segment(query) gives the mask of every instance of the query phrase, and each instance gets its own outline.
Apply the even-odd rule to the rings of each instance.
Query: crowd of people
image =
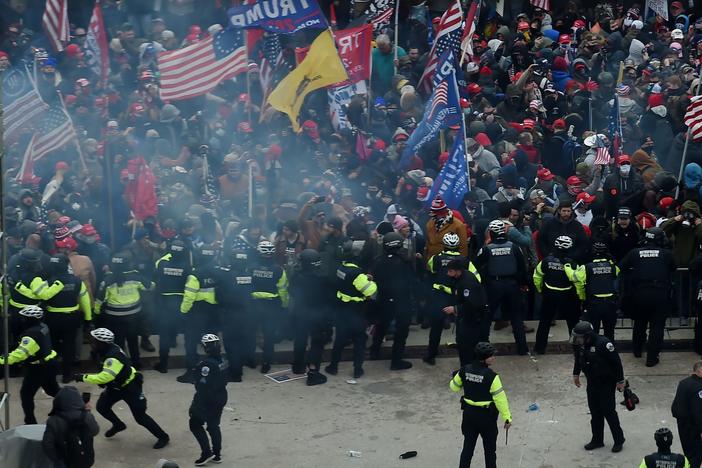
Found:
[[[317,386],[338,373],[344,347],[353,344],[353,378],[361,378],[368,341],[370,360],[384,357],[382,343],[391,338],[390,370],[411,368],[403,353],[412,322],[430,330],[425,363],[434,366],[443,331],[454,322],[461,365],[473,362],[476,343],[489,341],[491,331],[511,326],[517,354],[547,353],[549,332],[556,319],[566,320],[569,333],[583,317],[612,341],[619,317],[633,318],[633,353],[651,367],[659,363],[667,317],[695,320],[702,302],[697,282],[702,276],[702,142],[685,124],[685,113],[699,89],[702,54],[702,15],[677,0],[668,5],[668,19],[636,2],[552,1],[548,11],[521,1],[503,2],[503,12],[485,1],[472,38],[472,55],[457,70],[466,135],[452,125],[406,160],[402,156],[430,97],[421,79],[432,54],[431,42],[451,1],[401,2],[398,35],[391,25],[376,27],[368,94],[354,96],[344,108],[347,122],[339,127],[330,117],[326,90],[310,93],[301,110],[298,134],[288,117],[267,106],[261,76],[264,40],[250,47],[248,70],[200,97],[168,102],[161,99],[158,54],[195,43],[227,27],[226,2],[212,0],[124,1],[101,1],[109,48],[109,73],[105,81],[88,64],[86,38],[93,2],[67,2],[72,36],[62,52],[54,53],[40,32],[43,9],[20,2],[0,2],[0,78],[17,69],[29,70],[43,102],[66,107],[76,137],[34,162],[31,178],[22,159],[36,129],[29,127],[5,147],[3,176],[4,230],[10,291],[11,350],[32,326],[32,357],[59,361],[63,384],[79,379],[98,384],[111,373],[140,391],[140,350],[157,351],[149,337],[158,335],[158,372],[169,372],[169,353],[184,332],[187,369],[177,381],[197,383],[200,373],[198,349],[204,335],[220,333],[227,364],[221,378],[240,383],[246,366],[268,373],[275,362],[275,345],[284,339],[294,340],[293,372],[308,374],[308,384]],[[448,206],[441,196],[428,197],[455,139],[464,137],[470,187],[459,206]],[[103,368],[102,374],[72,374],[84,334],[119,347],[120,369]],[[113,424],[113,435],[123,427],[108,407],[122,397],[163,447],[169,436],[121,389],[97,406]],[[369,0],[319,2],[327,17],[334,4],[334,28],[344,29],[367,10]],[[311,43],[310,30],[281,37],[280,74],[295,67],[295,48]],[[32,397],[40,386],[55,395],[59,385],[34,375],[21,393],[26,423],[34,422]],[[154,200],[137,199],[138,208],[153,202],[154,213],[135,208],[133,185],[149,169]],[[201,424],[218,415],[195,416],[199,442],[206,439]],[[333,339],[330,363],[322,369],[323,350]],[[40,326],[27,308],[43,308]],[[696,329],[695,350],[702,352],[702,334]],[[220,455],[203,447],[205,463]],[[529,350],[525,335],[535,332],[535,345]],[[536,331],[524,322],[538,319]],[[254,353],[260,340],[261,362]],[[21,362],[21,352],[7,362]]]

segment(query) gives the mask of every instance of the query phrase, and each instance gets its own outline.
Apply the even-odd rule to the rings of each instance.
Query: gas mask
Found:
[[[623,177],[628,177],[630,173],[631,167],[631,165],[627,164],[625,164],[619,167],[619,169],[620,175]]]

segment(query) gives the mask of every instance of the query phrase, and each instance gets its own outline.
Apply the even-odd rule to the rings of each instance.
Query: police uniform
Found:
[[[353,359],[355,371],[362,371],[366,339],[365,304],[366,300],[376,295],[378,289],[377,284],[373,281],[354,263],[343,260],[336,270],[337,288],[336,296],[338,301],[337,317],[335,321],[336,325],[336,334],[333,346],[330,366],[335,369],[341,358],[342,349],[350,339],[353,344]]]
[[[170,349],[176,342],[177,335],[182,329],[182,316],[179,312],[179,308],[182,301],[186,280],[190,273],[189,259],[185,258],[179,260],[175,259],[172,253],[168,253],[155,262],[155,270],[154,277],[156,302],[158,306],[155,315],[159,340],[159,365],[163,370],[167,370]]]
[[[18,340],[21,332],[21,320],[18,316],[19,311],[28,306],[40,304],[41,300],[40,296],[48,286],[47,282],[41,277],[42,267],[42,253],[36,249],[25,248],[12,258],[17,260],[8,263],[9,315],[11,342]]]
[[[685,456],[680,454],[657,452],[645,456],[638,468],[690,468],[691,465]]]
[[[324,347],[327,341],[332,336],[331,329],[329,291],[331,286],[327,276],[317,270],[302,270],[292,276],[290,284],[290,293],[294,316],[295,335],[293,355],[293,370],[297,373],[304,373],[306,365],[315,370],[319,370]],[[306,356],[308,340],[309,338],[309,351]]]
[[[582,371],[587,378],[586,394],[591,417],[592,442],[596,444],[603,444],[604,434],[604,421],[606,420],[610,428],[615,444],[620,444],[624,442],[624,436],[616,410],[615,392],[617,384],[624,382],[624,375],[621,360],[612,342],[604,336],[592,334],[592,339],[588,345],[575,345],[575,360],[573,372],[573,376],[579,376]]]
[[[504,318],[509,318],[511,323],[518,354],[523,355],[527,354],[528,350],[524,328],[524,309],[522,305],[520,286],[526,286],[526,272],[524,259],[520,249],[511,242],[499,237],[480,250],[476,259],[477,266],[486,288],[489,306],[489,312],[484,319],[481,328],[481,341],[489,341],[490,330],[495,312],[500,308]]]
[[[574,270],[566,265],[566,270],[575,286],[579,298],[585,305],[584,319],[592,324],[595,332],[599,332],[601,321],[605,336],[614,342],[614,332],[617,316],[617,295],[616,282],[620,269],[608,258],[596,258],[592,262],[579,266]]]
[[[658,362],[658,356],[663,344],[666,317],[670,314],[672,305],[671,294],[672,287],[671,283],[672,273],[677,269],[671,251],[651,244],[650,244],[630,251],[622,260],[620,266],[624,276],[626,292],[624,298],[626,305],[631,312],[633,320],[632,345],[635,356],[640,357],[645,343],[647,364],[654,364]],[[648,342],[646,343],[646,328],[649,328]]]
[[[274,351],[274,345],[277,340],[278,328],[284,321],[283,309],[288,307],[288,280],[284,269],[274,262],[274,258],[264,258],[259,260],[251,270],[252,284],[253,313],[256,324],[256,328],[260,327],[263,335],[263,351],[262,360],[265,366],[269,366],[273,359]]]
[[[471,363],[474,357],[474,350],[476,345],[480,340],[480,326],[484,318],[488,314],[487,297],[477,275],[469,271],[463,271],[460,278],[454,279],[451,290],[452,296],[451,300],[456,312],[456,341],[458,349],[460,365],[463,366]]]
[[[49,329],[47,325],[39,321],[22,332],[18,347],[8,354],[7,358],[0,356],[0,366],[6,362],[10,365],[20,363],[26,364],[26,370],[20,391],[21,404],[25,415],[24,424],[38,424],[34,414],[34,396],[40,387],[52,398],[58,393],[59,387],[56,378],[55,358],[57,354],[52,348]]]
[[[228,362],[220,356],[209,356],[195,366],[194,373],[195,379],[194,383],[196,391],[189,410],[189,427],[201,448],[201,453],[212,453],[218,456],[221,452],[222,440],[220,426],[221,415],[228,398],[226,386],[228,379]],[[204,428],[205,423],[211,439],[211,447]]]
[[[41,293],[42,299],[46,301],[44,319],[50,330],[51,340],[54,347],[62,359],[62,372],[64,381],[68,381],[72,373],[72,364],[76,354],[76,337],[82,321],[90,322],[93,318],[88,290],[84,282],[74,275],[65,272],[55,277],[53,283]]]
[[[475,267],[471,262],[461,255],[459,251],[449,250],[444,251],[431,257],[427,263],[432,285],[431,301],[429,307],[429,317],[430,327],[429,340],[426,358],[433,359],[437,355],[446,316],[443,312],[443,308],[449,305],[453,304],[454,288],[453,288],[455,281],[447,273],[447,266],[453,260],[458,259],[462,259],[466,262],[468,271],[474,275],[479,282],[480,276]]]
[[[143,381],[143,376],[137,372],[120,347],[115,344],[109,344],[107,349],[102,356],[103,360],[101,372],[94,374],[86,374],[78,376],[78,380],[91,384],[103,386],[105,390],[101,393],[96,405],[97,411],[116,428],[126,428],[124,424],[111,408],[119,401],[124,401],[130,409],[136,422],[145,428],[160,440],[167,440],[170,436],[146,413],[147,401],[142,391]]]
[[[567,324],[569,333],[578,321],[580,317],[580,308],[575,288],[566,272],[566,267],[570,265],[551,253],[541,261],[536,267],[533,274],[533,280],[537,291],[542,294],[542,301],[539,324],[536,335],[534,350],[538,353],[544,353],[547,345],[548,337],[552,321],[558,316],[565,319]]]
[[[671,408],[672,415],[676,418],[679,435],[684,454],[690,460],[690,465],[694,468],[699,468],[702,464],[702,440],[699,438],[702,433],[702,378],[694,374],[680,381],[677,387],[676,392]]]
[[[222,278],[216,291],[217,300],[221,305],[221,322],[223,333],[223,343],[229,364],[229,375],[236,381],[241,380],[243,363],[254,359],[253,349],[251,349],[251,342],[255,343],[255,335],[251,325],[252,319],[251,315],[252,303],[252,278],[249,272],[231,265],[220,269]],[[247,256],[243,253],[238,255]]]
[[[380,352],[380,348],[392,321],[394,321],[395,325],[391,358],[391,365],[398,365],[403,357],[411,319],[410,297],[408,287],[414,280],[414,275],[409,263],[396,252],[386,252],[378,260],[372,269],[373,277],[378,289],[377,308],[379,312],[379,319],[373,337],[370,353],[372,357],[378,359]]]
[[[197,348],[201,338],[206,330],[218,330],[218,313],[219,309],[216,294],[216,290],[221,277],[217,268],[212,265],[207,265],[200,268],[196,267],[187,278],[184,288],[183,298],[180,307],[180,312],[184,314],[186,368],[191,369],[197,364],[198,360]]]
[[[140,354],[138,341],[140,322],[139,316],[141,309],[141,292],[149,288],[150,284],[137,271],[127,271],[123,273],[109,273],[100,285],[95,299],[94,312],[101,325],[113,331],[115,336],[114,342],[119,346],[123,346],[126,339],[129,350],[129,354],[135,364],[139,367]]]
[[[461,407],[463,414],[461,429],[464,436],[464,444],[460,459],[459,468],[469,468],[478,436],[482,437],[485,454],[485,468],[496,468],[496,446],[498,431],[497,422],[498,414],[507,422],[511,422],[512,419],[506,394],[499,376],[483,362],[477,361],[460,368],[448,385],[452,391],[457,393],[463,390],[463,396],[461,400]]]

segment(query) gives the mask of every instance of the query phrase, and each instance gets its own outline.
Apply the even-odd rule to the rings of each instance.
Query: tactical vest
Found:
[[[572,284],[565,272],[563,264],[561,260],[553,255],[550,255],[542,260],[543,281],[547,287],[562,289],[571,288]]]
[[[652,246],[648,246],[637,249],[637,257],[634,266],[633,278],[637,285],[648,282],[663,285],[668,285],[671,281],[669,272],[665,269],[661,268],[660,260],[663,258],[662,249]]]
[[[467,404],[464,400],[470,400],[474,402],[492,402],[492,396],[490,390],[493,381],[496,375],[490,368],[481,364],[472,363],[465,366],[459,371],[463,384],[463,392],[464,396],[462,400],[462,408],[466,409],[473,406]]]
[[[435,273],[434,284],[449,286],[452,284],[452,278],[449,277],[447,273],[448,272],[447,267],[450,262],[457,259],[466,259],[459,252],[445,251],[438,254],[433,257],[433,266]]]
[[[616,276],[614,265],[609,261],[603,260],[588,263],[585,267],[586,273],[586,294],[588,298],[594,297],[596,295],[616,294],[615,285]]]
[[[487,266],[488,274],[492,277],[508,277],[516,275],[518,269],[517,260],[512,252],[513,244],[510,240],[500,244],[489,244],[486,248],[490,251],[490,255]]]
[[[252,287],[252,276],[242,272],[235,272],[227,268],[221,268],[223,278],[221,287],[216,289],[216,295],[217,303],[229,308],[236,309],[232,311],[244,311],[248,305],[251,297]]]
[[[354,281],[362,272],[357,265],[350,263],[341,263],[336,270],[337,286],[338,292],[348,296],[365,299],[364,297],[356,288],[353,284]]]
[[[52,345],[48,326],[42,322],[41,322],[24,331],[21,335],[32,338],[36,342],[39,347],[39,349],[34,355],[29,357],[25,362],[30,363],[35,363],[44,361],[46,357],[50,355],[52,351]]]
[[[40,303],[40,299],[31,298],[24,295],[18,291],[14,287],[19,281],[9,282],[10,305],[20,308],[30,305],[37,305]],[[29,283],[22,283],[26,286],[29,287]]]
[[[278,295],[277,282],[280,275],[277,270],[281,268],[276,265],[272,264],[258,264],[251,270],[252,286],[253,292],[266,292]]]
[[[118,372],[113,381],[112,381],[105,385],[108,387],[121,389],[124,385],[132,376],[135,371],[131,366],[131,362],[119,346],[113,344],[104,356],[104,360],[113,359],[121,362],[123,366],[121,370]]]
[[[685,459],[684,455],[669,453],[655,453],[644,457],[645,466],[648,468],[685,468]]]
[[[71,275],[58,279],[65,285],[61,291],[46,302],[47,308],[70,308],[78,305],[82,282],[80,278]]]
[[[186,267],[185,262],[181,264],[174,262],[169,258],[164,257],[157,263],[156,280],[156,286],[155,290],[157,294],[182,294],[189,271]]]

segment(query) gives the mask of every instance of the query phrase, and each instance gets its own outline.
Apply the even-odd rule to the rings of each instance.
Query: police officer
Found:
[[[639,467],[640,468],[690,468],[690,464],[687,458],[681,454],[671,453],[671,447],[673,440],[673,433],[668,427],[658,428],[654,434],[654,438],[658,449],[657,452],[648,455],[644,457]]]
[[[191,271],[189,254],[183,241],[175,238],[168,247],[168,253],[156,261],[154,277],[155,287],[155,299],[157,306],[154,312],[159,336],[159,361],[154,365],[154,369],[162,373],[167,373],[170,348],[176,345],[176,337],[182,327],[182,316],[179,311],[183,296],[186,280]]]
[[[136,369],[141,369],[139,345],[138,341],[140,321],[139,314],[141,310],[141,291],[148,289],[152,285],[137,272],[129,269],[129,259],[127,255],[118,254],[111,257],[110,271],[100,285],[95,298],[94,314],[99,316],[99,324],[112,330],[115,335],[115,342],[119,347],[124,346],[125,340],[129,349],[130,357]]]
[[[336,332],[330,364],[324,368],[326,373],[333,375],[338,374],[338,364],[341,358],[341,354],[349,339],[353,344],[354,378],[359,378],[364,374],[363,365],[366,339],[365,302],[376,295],[378,287],[370,275],[363,273],[359,266],[351,261],[354,255],[353,250],[353,241],[347,240],[339,248],[339,256],[341,262],[336,271],[337,287],[336,295],[337,299]]]
[[[112,423],[112,427],[105,432],[105,437],[109,438],[126,429],[126,426],[113,411],[112,407],[119,401],[124,401],[130,409],[136,422],[145,428],[158,439],[152,448],[157,449],[165,447],[169,442],[169,436],[150,416],[146,414],[147,402],[142,390],[143,384],[143,376],[132,366],[130,361],[119,346],[115,344],[115,334],[107,328],[98,328],[91,331],[91,347],[103,361],[101,372],[94,374],[76,374],[74,379],[78,382],[83,382],[104,387],[96,405],[98,413]]]
[[[33,305],[22,308],[18,313],[18,329],[21,329],[19,345],[6,357],[0,356],[0,365],[26,363],[26,371],[20,391],[21,404],[25,415],[24,420],[25,424],[38,424],[34,414],[34,396],[40,387],[48,394],[53,397],[58,393],[59,387],[56,378],[55,358],[57,354],[52,348],[49,329],[46,324],[41,321],[44,313],[40,306]]]
[[[329,281],[321,270],[322,259],[319,253],[312,249],[304,249],[300,255],[300,270],[290,278],[290,292],[294,318],[295,334],[293,358],[293,372],[297,374],[304,373],[307,369],[307,384],[311,386],[326,383],[327,379],[320,371],[322,352],[327,339],[331,337],[330,306],[328,298]],[[308,340],[309,338],[309,350],[306,355]]]
[[[58,254],[51,257],[49,266],[52,284],[41,293],[41,297],[46,303],[46,313],[43,319],[49,328],[52,343],[62,360],[63,383],[71,382],[72,372],[72,365],[76,352],[76,336],[82,321],[89,323],[92,319],[92,312],[88,290],[86,285],[81,279],[69,272],[69,258],[63,254]]]
[[[194,268],[186,280],[180,310],[181,314],[184,314],[186,370],[182,375],[177,377],[177,381],[183,383],[192,383],[196,377],[192,371],[198,361],[197,348],[201,338],[207,329],[216,329],[219,308],[216,295],[216,290],[222,277],[216,264],[217,252],[213,246],[203,245],[196,250],[193,260]]]
[[[220,314],[223,333],[223,342],[229,364],[228,377],[231,382],[242,382],[243,362],[248,359],[253,359],[253,353],[255,349],[255,335],[251,325],[251,306],[252,278],[247,268],[248,253],[235,245],[230,250],[228,257],[228,266],[220,267],[221,279],[216,290],[217,302],[221,304]]]
[[[206,355],[205,359],[198,363],[194,370],[195,377],[195,394],[189,410],[189,427],[201,449],[201,457],[194,461],[195,466],[202,466],[211,461],[215,463],[221,463],[221,452],[222,440],[220,426],[221,415],[228,398],[226,386],[228,379],[228,362],[222,357],[219,337],[215,334],[204,334],[201,340]],[[211,446],[204,427],[206,423],[211,442]]]
[[[678,430],[684,454],[689,459],[691,468],[700,468],[702,462],[702,361],[696,361],[693,366],[693,374],[681,380],[678,384],[671,408],[672,415],[676,418]]]
[[[463,396],[461,400],[461,407],[463,414],[461,429],[464,436],[464,443],[460,458],[459,468],[469,468],[470,466],[478,436],[482,437],[485,454],[485,468],[496,468],[496,447],[498,432],[497,422],[498,414],[504,419],[504,430],[509,430],[512,420],[508,400],[499,375],[489,368],[495,361],[495,348],[488,342],[479,342],[475,347],[474,353],[475,359],[472,363],[462,366],[449,383],[450,390],[457,393],[463,390]]]
[[[672,302],[670,296],[672,289],[671,279],[676,269],[676,265],[670,250],[663,247],[665,236],[664,232],[659,228],[655,227],[646,230],[644,237],[644,245],[629,252],[622,260],[620,265],[625,281],[627,307],[632,311],[633,320],[632,345],[635,357],[641,357],[643,347],[646,342],[646,328],[650,328],[646,350],[646,367],[652,367],[659,363],[659,354],[663,344],[665,321],[670,312]]]
[[[10,330],[17,340],[21,331],[22,320],[18,315],[19,311],[26,307],[31,305],[38,306],[41,301],[40,295],[48,285],[46,281],[42,278],[42,254],[39,250],[32,248],[25,248],[20,251],[16,262],[8,265],[9,307]]]
[[[378,288],[378,309],[380,313],[379,320],[373,336],[373,341],[370,352],[371,359],[379,359],[382,342],[387,332],[391,322],[395,323],[390,370],[402,370],[412,368],[412,363],[403,359],[405,346],[411,320],[411,311],[408,290],[408,286],[413,279],[413,273],[409,264],[399,253],[403,245],[404,238],[396,232],[390,232],[383,237],[383,245],[384,255],[377,260],[372,268],[373,276]]]
[[[254,316],[258,322],[257,327],[260,326],[263,334],[263,350],[262,363],[260,371],[265,374],[269,372],[274,353],[274,345],[277,340],[278,328],[282,323],[283,309],[288,307],[288,280],[284,269],[276,263],[274,256],[276,247],[269,241],[263,240],[258,243],[257,252],[259,257],[251,271],[252,281],[252,292]]]
[[[451,299],[452,305],[444,306],[442,313],[456,316],[456,340],[458,348],[460,362],[462,366],[471,363],[474,357],[473,353],[476,345],[480,340],[480,324],[488,313],[487,298],[483,288],[477,276],[465,269],[465,259],[453,259],[446,267],[446,275],[452,282],[451,291],[452,295]]]
[[[432,256],[427,263],[432,285],[428,314],[430,326],[429,341],[426,355],[422,360],[431,365],[435,365],[435,358],[437,354],[446,317],[443,308],[453,303],[452,297],[454,296],[453,286],[454,280],[447,273],[447,266],[453,260],[459,259],[464,261],[469,271],[480,281],[480,276],[472,262],[461,255],[459,250],[460,240],[459,235],[451,231],[442,236],[443,252]]]
[[[528,349],[524,327],[524,310],[522,306],[520,290],[526,291],[526,265],[520,248],[507,239],[507,228],[504,221],[498,219],[490,222],[488,228],[492,241],[486,246],[481,248],[476,259],[476,265],[486,288],[489,306],[489,312],[483,320],[481,327],[481,340],[488,341],[493,317],[499,307],[503,315],[510,318],[513,334],[519,355],[527,355]]]
[[[621,452],[625,440],[616,410],[615,389],[621,391],[625,388],[625,380],[621,360],[612,342],[607,338],[595,333],[592,324],[581,320],[573,329],[571,335],[571,341],[575,348],[575,360],[573,372],[573,378],[575,386],[580,388],[580,373],[584,373],[587,379],[586,389],[588,406],[591,414],[591,423],[592,439],[583,447],[587,450],[593,450],[604,446],[604,421],[606,420],[612,433],[614,442],[612,452]]]
[[[537,291],[542,294],[542,304],[539,325],[537,331],[534,351],[539,354],[545,354],[551,324],[555,317],[559,315],[566,319],[569,333],[577,322],[579,318],[579,305],[574,286],[566,272],[566,265],[570,266],[568,258],[568,253],[574,244],[570,236],[558,236],[554,242],[554,251],[545,257],[536,267],[533,274],[533,280]]]
[[[579,266],[574,270],[568,265],[564,266],[574,284],[579,298],[585,304],[583,318],[593,325],[595,333],[599,333],[601,323],[606,337],[614,342],[614,332],[617,316],[617,294],[616,283],[620,270],[610,258],[607,244],[596,240],[592,245],[593,261]]]

